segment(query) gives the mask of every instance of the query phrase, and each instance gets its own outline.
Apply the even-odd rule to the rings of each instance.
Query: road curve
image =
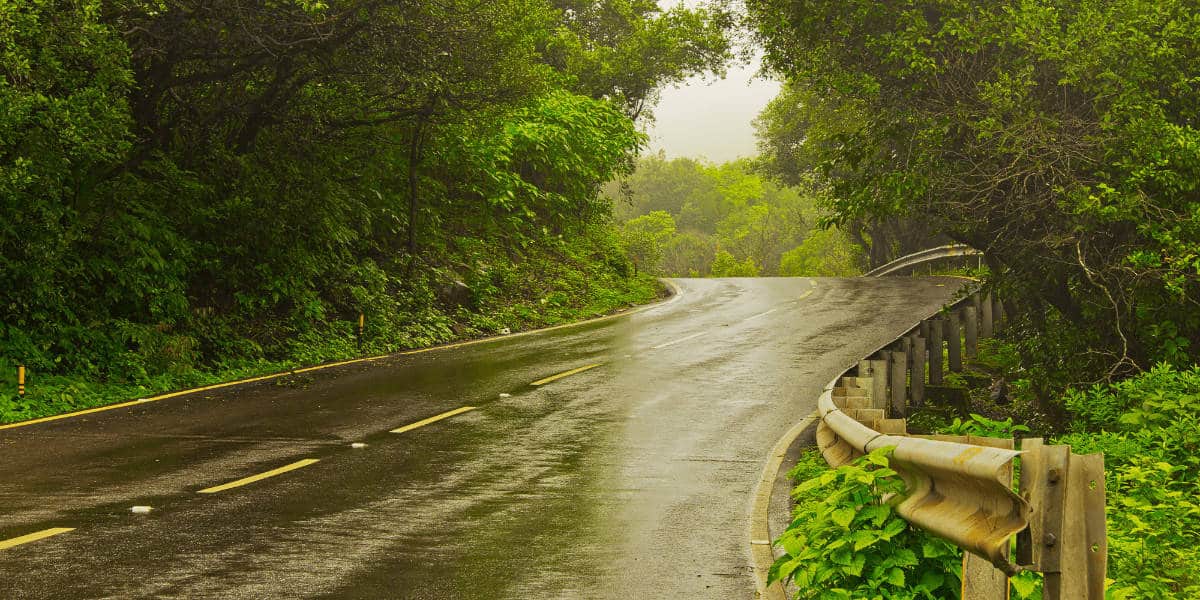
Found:
[[[627,317],[468,346],[405,356],[57,421],[0,431],[0,598],[749,598],[755,595],[748,536],[751,496],[772,446],[796,421],[809,414],[828,379],[951,298],[962,282],[946,278],[832,279],[674,279],[681,292],[676,300]],[[151,506],[149,514],[131,513],[132,506]]]

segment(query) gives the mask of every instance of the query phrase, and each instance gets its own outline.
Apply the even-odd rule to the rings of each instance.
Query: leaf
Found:
[[[905,584],[905,579],[903,570],[899,568],[893,568],[888,571],[886,579],[887,582],[896,587],[902,588]]]
[[[848,528],[854,517],[856,512],[853,508],[844,507],[833,510],[830,516],[834,522],[844,528]]]

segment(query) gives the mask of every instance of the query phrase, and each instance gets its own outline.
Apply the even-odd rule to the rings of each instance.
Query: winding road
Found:
[[[680,293],[665,303],[612,319],[337,367],[30,425],[0,429],[0,598],[488,598],[753,598],[749,531],[752,494],[769,453],[781,435],[812,411],[822,387],[843,368],[888,341],[952,297],[961,282],[946,278],[824,279],[672,279]]]

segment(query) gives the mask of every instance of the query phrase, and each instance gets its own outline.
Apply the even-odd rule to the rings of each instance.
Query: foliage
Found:
[[[1200,320],[1191,306],[1200,289],[1200,112],[1193,66],[1200,58],[1200,23],[1193,3],[1182,0],[1034,0],[1017,3],[986,3],[951,0],[881,3],[870,0],[747,0],[748,18],[766,48],[766,66],[788,82],[784,97],[763,116],[768,158],[777,170],[814,177],[831,192],[832,221],[843,225],[908,220],[985,251],[991,267],[988,284],[1000,291],[1039,349],[1025,353],[1025,360],[1064,363],[1048,365],[1042,382],[1110,379],[1164,361],[1180,367],[1188,365],[1200,339]]]
[[[748,257],[744,260],[739,262],[733,255],[726,251],[722,250],[718,250],[713,261],[710,272],[710,276],[715,277],[757,277],[759,274],[759,269],[752,257]]]
[[[689,159],[667,160],[663,155],[642,157],[635,172],[623,182],[611,184],[607,193],[615,198],[615,215],[631,224],[626,226],[631,257],[636,264],[653,264],[650,270],[670,276],[748,276],[767,275],[842,276],[858,274],[861,254],[853,242],[836,230],[826,231],[813,228],[820,214],[816,194],[800,186],[782,187],[755,173],[752,163],[742,160],[713,166]],[[661,213],[673,218],[674,235],[654,246],[640,233],[644,217]],[[790,257],[785,272],[784,256]]]
[[[863,262],[861,248],[849,240],[845,234],[836,228],[813,230],[800,245],[784,253],[780,261],[780,276],[847,277],[860,275]]]
[[[391,350],[594,314],[655,296],[652,282],[633,272],[599,189],[604,183],[629,172],[643,138],[633,119],[663,84],[719,68],[729,54],[728,15],[714,8],[662,10],[646,0],[520,0],[383,3],[372,0],[291,0],[248,5],[230,0],[171,0],[166,2],[33,0],[0,5],[0,365],[27,364],[48,393],[21,411],[53,411],[207,380],[354,354],[353,323],[361,311],[370,323],[366,349]]]
[[[1071,393],[1066,401],[1073,414],[1076,432],[1059,439],[1078,453],[1104,452],[1108,506],[1109,578],[1115,580],[1110,586],[1111,596],[1118,598],[1197,597],[1200,593],[1200,580],[1194,567],[1194,552],[1200,541],[1200,430],[1195,426],[1200,419],[1200,366],[1183,371],[1161,364],[1145,374],[1114,384]]]
[[[622,230],[627,252],[636,269],[641,266],[654,272],[662,260],[664,248],[672,239],[676,231],[674,220],[670,214],[664,211],[654,211],[627,221],[623,226]]]
[[[942,428],[942,432],[949,435],[969,435],[985,437],[1012,438],[1016,432],[1026,432],[1031,431],[1027,426],[1013,423],[1013,419],[1009,417],[1002,421],[991,419],[975,413],[971,413],[966,421],[956,417],[953,422]]]
[[[905,484],[888,465],[891,448],[882,448],[835,470],[828,470],[819,454],[811,452],[803,456],[790,476],[804,480],[792,491],[796,502],[793,521],[775,543],[785,550],[770,569],[769,581],[791,581],[798,587],[797,598],[933,598],[958,597],[962,555],[955,546],[909,526],[893,509],[903,496]]]

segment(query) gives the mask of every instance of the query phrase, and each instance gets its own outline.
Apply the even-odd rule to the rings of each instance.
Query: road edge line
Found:
[[[769,586],[766,584],[769,570],[775,559],[769,527],[769,508],[778,474],[788,450],[798,437],[819,419],[819,414],[815,411],[791,428],[778,440],[773,448],[756,486],[752,502],[749,536],[750,549],[752,557],[757,597],[768,600],[786,600],[786,594],[781,583],[777,582]]]

